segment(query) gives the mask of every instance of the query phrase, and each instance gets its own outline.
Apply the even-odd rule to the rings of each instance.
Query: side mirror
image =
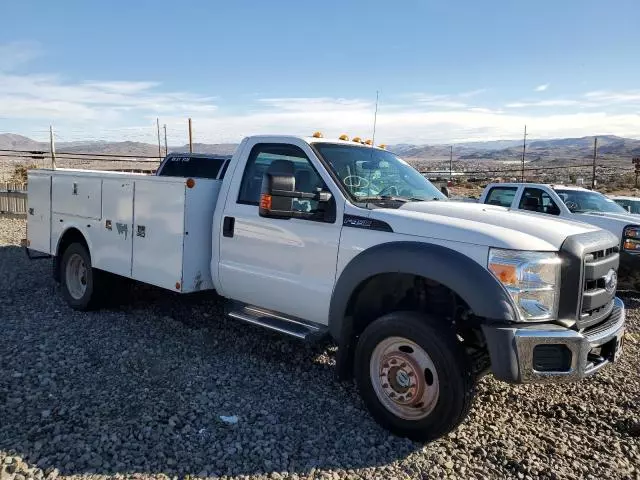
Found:
[[[302,200],[313,200],[324,203],[330,202],[332,198],[331,193],[320,191],[314,193],[300,192],[295,190],[295,179],[294,175],[276,174],[266,172],[263,177],[259,207],[259,215],[265,217],[285,219],[292,218],[315,219],[324,220],[326,215],[322,212],[310,212],[297,209],[295,204]]]

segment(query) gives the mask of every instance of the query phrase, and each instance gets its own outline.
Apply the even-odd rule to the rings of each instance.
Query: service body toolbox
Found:
[[[184,178],[155,176],[114,172],[56,169],[55,173],[49,170],[33,170],[29,172],[28,208],[29,216],[27,239],[30,249],[55,255],[62,235],[71,228],[77,229],[87,241],[91,254],[92,265],[96,268],[157,286],[185,293],[213,288],[210,271],[211,221],[220,189],[221,180],[199,179],[186,182]]]

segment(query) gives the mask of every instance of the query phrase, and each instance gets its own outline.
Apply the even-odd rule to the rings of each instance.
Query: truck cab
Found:
[[[620,246],[616,235],[585,223],[567,222],[552,215],[536,218],[495,206],[450,201],[411,165],[385,149],[343,139],[258,134],[244,139],[224,169],[213,178],[151,176],[76,170],[34,170],[29,172],[28,245],[55,258],[63,296],[74,309],[96,308],[100,296],[111,292],[102,282],[113,273],[179,293],[210,290],[224,297],[228,316],[309,341],[328,335],[338,344],[336,372],[341,380],[355,379],[366,406],[379,423],[396,434],[422,441],[438,438],[460,425],[470,410],[478,378],[490,372],[500,380],[513,383],[576,382],[617,361],[623,350],[625,306],[615,295]]]
[[[617,237],[621,254],[619,277],[621,287],[640,290],[640,222],[637,216],[631,214],[614,200],[598,192],[575,186],[522,183],[495,183],[487,185],[480,198],[480,203],[505,207],[513,211],[524,211],[547,216],[554,216],[568,220],[587,223],[611,232]]]
[[[635,215],[640,215],[640,198],[632,196],[615,196],[609,195],[608,198],[609,198],[622,207],[629,213]]]

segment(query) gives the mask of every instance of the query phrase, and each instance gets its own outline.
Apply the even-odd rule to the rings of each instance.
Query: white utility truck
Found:
[[[551,215],[570,220],[587,223],[611,232],[617,237],[620,250],[620,260],[618,273],[620,286],[640,290],[640,219],[626,210],[612,199],[598,192],[575,186],[522,183],[494,183],[486,186],[480,198],[479,203],[504,206],[513,210],[523,210],[545,215]]]
[[[228,300],[228,316],[307,340],[329,333],[338,344],[337,371],[341,380],[354,377],[367,407],[378,422],[396,434],[419,440],[435,439],[456,427],[468,415],[479,376],[489,371],[500,380],[517,383],[578,381],[620,358],[626,315],[622,301],[615,296],[620,243],[614,234],[591,226],[485,205],[449,201],[430,182],[390,151],[350,141],[288,136],[250,136],[243,140],[230,160],[219,160],[210,178],[150,175],[84,170],[32,170],[28,172],[28,249],[54,256],[54,275],[69,306],[82,310],[97,306],[99,298],[112,293],[102,283],[114,274],[180,293],[213,290]]]

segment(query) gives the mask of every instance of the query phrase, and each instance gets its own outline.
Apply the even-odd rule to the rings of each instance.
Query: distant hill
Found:
[[[95,141],[77,141],[73,142],[56,142],[56,152],[119,155],[133,155],[141,157],[158,158],[158,145],[154,144],[127,141],[121,142]],[[0,134],[0,150],[16,150],[31,151],[36,150],[49,151],[49,144],[45,142],[37,142],[27,137],[15,134]],[[194,143],[194,152],[205,153],[228,154],[233,153],[237,144],[212,144]],[[188,144],[181,146],[168,146],[170,152],[176,151],[185,152],[189,150]],[[164,145],[161,153],[164,155]]]
[[[526,151],[526,156],[528,160],[574,159],[578,160],[592,157],[595,136],[587,136],[587,137],[544,140],[532,140],[527,142]],[[640,140],[604,135],[598,137],[598,156],[629,158],[640,155]],[[508,148],[468,152],[460,155],[458,159],[465,160],[512,160],[519,157],[522,153],[522,143]]]
[[[27,137],[20,135],[8,133],[9,134],[0,134],[0,150],[41,150],[46,147],[48,149],[48,145],[44,143],[35,141]]]
[[[594,136],[576,138],[564,138],[545,140],[527,140],[527,160],[582,159],[592,157]],[[122,155],[134,155],[143,158],[158,158],[158,145],[139,142],[77,141],[75,142],[58,142],[55,149],[59,152]],[[482,160],[511,161],[520,158],[522,150],[522,140],[500,140],[496,141],[459,143],[454,145],[454,160]],[[598,136],[598,155],[606,157],[629,158],[640,155],[640,140],[607,135]],[[409,159],[444,159],[449,157],[450,145],[403,144],[389,145],[388,150]],[[38,142],[21,135],[8,133],[0,135],[0,150],[49,150],[48,142]],[[237,144],[215,144],[195,143],[193,152],[224,154],[231,154],[236,150]],[[188,152],[188,145],[169,146],[169,151]]]

